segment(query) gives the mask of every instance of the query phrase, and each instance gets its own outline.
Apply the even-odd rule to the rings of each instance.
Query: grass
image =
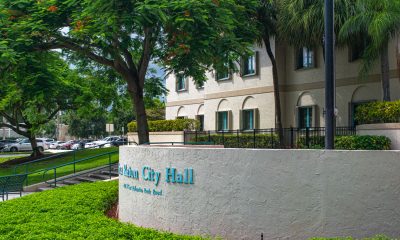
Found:
[[[18,167],[16,173],[24,173],[26,172],[31,173],[37,171],[41,171],[28,175],[28,181],[29,185],[36,183],[42,182],[45,180],[51,179],[54,175],[54,171],[50,171],[43,177],[43,170],[49,168],[63,164],[71,162],[74,160],[74,156],[73,152],[69,152],[64,155],[39,162],[33,163],[26,165]],[[76,170],[77,172],[86,170],[101,166],[108,164],[108,155],[104,155],[106,156],[102,156],[76,164]],[[77,160],[101,154],[118,150],[119,149],[115,147],[111,148],[88,149],[76,152],[75,159]],[[70,165],[57,169],[57,177],[65,176],[74,172],[73,165]],[[0,176],[8,175],[13,174],[14,166],[10,167],[0,168]],[[118,161],[119,158],[118,153],[111,156],[111,161],[114,163]]]
[[[201,239],[203,238],[178,235],[170,233],[147,229],[116,221],[105,216],[104,212],[108,209],[116,202],[118,195],[118,184],[116,180],[111,182],[102,182],[82,184],[33,194],[28,196],[0,203],[0,239],[113,239],[163,239],[167,240],[178,239]]]
[[[18,155],[11,157],[2,157],[0,154],[0,164],[8,161],[14,159],[25,157],[26,156],[18,156]]]

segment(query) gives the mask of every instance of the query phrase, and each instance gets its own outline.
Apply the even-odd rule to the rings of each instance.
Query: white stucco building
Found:
[[[167,77],[166,84],[169,91],[166,106],[166,119],[187,118],[197,118],[201,121],[205,130],[211,130],[262,129],[275,127],[275,116],[272,71],[272,66],[264,47],[255,45],[253,56],[242,60],[241,73],[217,73],[213,71],[207,73],[208,81],[202,86],[196,86],[192,80],[184,78],[178,79],[172,74]],[[303,48],[299,49],[273,42],[273,46],[278,66],[281,95],[282,113],[284,127],[324,127],[324,60],[322,48],[313,49]],[[360,45],[346,48],[338,48],[336,54],[336,103],[338,111],[337,126],[352,126],[354,122],[354,110],[359,104],[382,99],[380,68],[379,59],[367,79],[360,79],[359,72],[361,64],[360,55]],[[389,50],[390,58],[391,96],[392,100],[400,99],[400,89],[398,60],[400,41],[396,38],[390,42]]]

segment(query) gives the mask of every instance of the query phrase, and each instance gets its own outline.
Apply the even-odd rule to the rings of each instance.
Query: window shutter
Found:
[[[298,129],[300,126],[299,111],[299,106],[296,106],[295,109],[295,125]]]
[[[259,51],[256,51],[255,54],[255,65],[256,63],[255,69],[256,73],[255,71],[255,75],[259,75],[260,73],[260,68],[259,57],[260,59],[259,55]]]
[[[243,110],[239,110],[239,129],[242,130],[244,129],[243,122]]]
[[[257,108],[252,111],[254,111],[253,115],[254,113],[254,128],[256,129],[260,129],[260,118],[259,109]]]
[[[221,130],[219,129],[218,118],[218,112],[219,111],[215,112],[215,127],[216,131],[217,131]]]
[[[319,124],[320,117],[319,119],[320,116],[319,115],[319,110],[318,105],[316,105],[312,106],[313,121],[312,126],[313,127],[317,127],[321,126]]]
[[[228,111],[228,130],[231,130],[233,125],[233,116],[232,111]]]

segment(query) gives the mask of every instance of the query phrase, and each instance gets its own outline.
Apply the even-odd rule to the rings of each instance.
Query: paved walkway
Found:
[[[15,198],[20,198],[20,195],[18,194],[9,194],[8,196],[8,200],[17,199]],[[35,192],[22,192],[22,197],[29,195]],[[2,198],[0,196],[0,202],[2,202]],[[7,201],[6,199],[6,195],[5,197],[5,201]]]

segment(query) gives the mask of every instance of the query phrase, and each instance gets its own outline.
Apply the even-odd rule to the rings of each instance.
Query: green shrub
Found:
[[[149,129],[150,132],[154,132],[173,131],[196,130],[199,130],[200,124],[201,123],[197,120],[193,119],[178,119],[174,120],[162,120],[148,121]],[[136,132],[137,130],[137,125],[136,121],[133,121],[128,124],[128,131],[131,132]]]
[[[309,240],[356,240],[355,238],[349,237],[342,237],[338,238],[312,238]],[[392,239],[388,237],[383,235],[379,235],[369,238],[362,238],[362,240],[390,240]],[[360,238],[359,240],[361,240]]]
[[[368,103],[363,105],[359,106],[356,111],[355,118],[358,124],[362,124],[385,123],[395,123],[400,122],[400,100],[392,102],[387,102],[381,101]]]
[[[83,239],[196,239],[202,239],[199,237],[194,237],[184,236],[138,227],[131,224],[122,223],[110,218],[106,217],[104,213],[117,201],[118,195],[118,182],[113,181],[109,182],[87,183],[33,194],[28,196],[0,203],[0,217],[1,221],[0,228],[0,239]]]
[[[229,133],[224,133],[224,135],[220,134],[211,134],[209,138],[209,136],[199,136],[197,139],[198,142],[206,142],[211,141],[215,143],[213,144],[220,145],[224,145],[225,148],[275,148],[278,144],[278,136],[274,134],[275,135],[267,134],[255,134],[255,145],[254,142],[254,134],[238,134],[240,135]]]
[[[351,136],[337,136],[335,139],[335,149],[346,150],[389,150],[390,148],[391,140],[384,136],[358,136],[355,135]],[[309,148],[311,149],[322,149],[325,147],[325,143],[324,136],[313,136],[308,139],[310,144],[308,148],[306,142],[306,138],[304,137],[299,138],[297,142],[297,147],[303,149]]]

